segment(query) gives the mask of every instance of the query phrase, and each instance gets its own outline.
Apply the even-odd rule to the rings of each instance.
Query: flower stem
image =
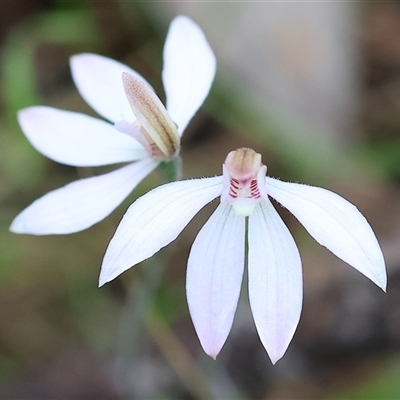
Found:
[[[182,162],[180,157],[176,157],[170,161],[164,161],[160,163],[157,169],[161,176],[162,180],[166,183],[176,181],[181,179],[182,175]]]

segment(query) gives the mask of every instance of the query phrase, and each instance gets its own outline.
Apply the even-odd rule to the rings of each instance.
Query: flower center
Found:
[[[257,199],[261,197],[258,187],[256,178],[251,180],[250,184],[246,184],[245,182],[241,182],[235,178],[230,178],[230,186],[229,195],[232,199],[241,198],[250,198]]]
[[[236,214],[242,216],[250,216],[255,207],[262,199],[267,197],[265,185],[266,166],[262,165],[261,159],[261,155],[255,152],[251,149],[243,148],[229,153],[223,166],[224,185],[221,197],[221,201],[228,201],[232,206]]]
[[[132,137],[140,143],[151,157],[156,159],[163,160],[168,159],[150,136],[145,130],[139,123],[138,121],[131,123],[125,120],[121,120],[114,124],[114,127],[119,131],[128,135]]]

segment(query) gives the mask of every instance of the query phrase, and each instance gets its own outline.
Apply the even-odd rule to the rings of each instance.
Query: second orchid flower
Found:
[[[54,161],[77,167],[90,167],[129,162],[129,164],[106,174],[78,180],[51,192],[35,201],[15,218],[10,228],[13,232],[39,235],[54,234],[67,234],[83,230],[102,220],[112,212],[147,175],[163,161],[170,161],[179,155],[180,138],[189,122],[207,96],[214,78],[216,69],[215,57],[201,29],[190,18],[179,16],[172,21],[167,36],[163,53],[164,65],[162,76],[167,101],[165,107],[143,77],[129,67],[114,60],[96,54],[79,54],[71,58],[72,77],[80,94],[95,111],[109,122],[82,114],[43,106],[30,107],[19,112],[18,121],[26,137],[37,150]]]

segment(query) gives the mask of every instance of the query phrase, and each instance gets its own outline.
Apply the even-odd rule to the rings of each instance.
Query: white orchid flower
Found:
[[[40,235],[73,233],[87,228],[107,217],[151,171],[162,161],[169,161],[178,156],[180,145],[180,138],[190,120],[206,98],[215,75],[216,65],[215,57],[201,29],[188,17],[178,16],[171,22],[163,51],[164,66],[162,76],[167,101],[166,109],[146,81],[135,71],[120,62],[98,55],[85,53],[73,56],[70,63],[73,79],[80,94],[95,111],[109,122],[82,114],[43,106],[29,107],[18,112],[18,121],[26,137],[39,152],[57,162],[78,167],[92,167],[127,162],[131,163],[109,173],[76,181],[49,193],[35,201],[15,218],[10,228],[13,232]]]
[[[100,276],[100,286],[110,281],[132,266],[148,258],[175,239],[197,212],[207,203],[220,195],[221,201],[216,210],[198,234],[191,249],[188,263],[186,289],[189,309],[197,334],[206,353],[215,358],[220,351],[230,331],[237,306],[245,262],[246,234],[248,243],[247,263],[248,267],[250,305],[259,336],[273,364],[283,356],[293,336],[299,321],[302,305],[302,281],[301,260],[294,239],[269,200],[269,196],[291,211],[317,241],[363,274],[384,290],[386,286],[386,274],[383,255],[371,227],[356,207],[338,195],[325,189],[294,183],[288,183],[266,176],[266,166],[262,165],[260,155],[250,149],[240,149],[229,153],[223,166],[223,176],[174,182],[159,187],[144,195],[130,206],[109,245],[104,258]]]

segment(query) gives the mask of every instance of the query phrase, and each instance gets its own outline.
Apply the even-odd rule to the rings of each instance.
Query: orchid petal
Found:
[[[299,220],[310,234],[317,242],[326,247],[338,257],[362,273],[385,291],[387,280],[383,255],[375,235],[367,221],[357,208],[339,195],[324,189],[300,184],[284,182],[267,177],[267,186],[268,194],[284,206]]]
[[[163,53],[164,61],[164,67],[162,75],[167,101],[167,109],[173,120],[178,126],[178,131],[181,136],[190,120],[204,101],[210,90],[216,71],[216,62],[215,57],[201,29],[189,18],[182,16],[178,16],[172,22],[169,29],[166,40]]]
[[[261,340],[271,360],[274,364],[283,356],[293,336],[299,321],[302,305],[302,280],[301,259],[296,245],[289,231],[268,199],[259,204],[249,218],[248,236],[249,250],[248,254],[249,294],[250,303],[257,330]]]
[[[197,179],[175,182],[160,186],[154,189],[138,199],[128,209],[111,240],[103,260],[99,281],[100,286],[110,281],[131,267],[148,258],[175,239],[197,212],[206,204],[222,193],[222,177]]]
[[[114,123],[124,118],[123,115],[130,107],[123,88],[121,77],[123,72],[127,72],[144,80],[138,73],[126,65],[115,60],[100,55],[88,53],[83,53],[72,56],[70,60],[71,71],[73,80],[80,94],[87,103],[101,116]]]
[[[186,287],[189,310],[198,336],[205,352],[215,359],[226,340],[231,328],[238,302],[243,274],[245,258],[245,218],[236,215],[229,203],[221,203],[197,236],[191,250],[188,263]]]
[[[97,166],[136,160],[148,157],[146,150],[135,140],[129,136],[118,131],[109,123],[83,114],[42,106],[34,106],[19,111],[18,116],[19,123],[25,135],[34,147],[40,152],[51,159],[64,164],[76,166]]]
[[[67,234],[77,232],[85,229],[100,221],[110,214],[128,195],[141,180],[146,176],[157,166],[157,162],[150,159],[145,159],[103,175],[79,180],[71,183],[59,189],[52,191],[35,201],[18,215],[14,220],[10,228],[12,232],[38,235],[59,234]]]

